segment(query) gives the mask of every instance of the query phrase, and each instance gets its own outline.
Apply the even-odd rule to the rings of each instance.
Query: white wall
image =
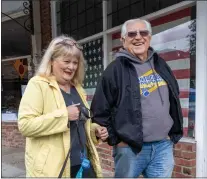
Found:
[[[196,126],[195,130],[196,134],[196,143],[197,141],[196,149],[197,153],[196,158],[196,177],[207,177],[207,111],[207,76],[207,28],[206,24],[207,14],[207,1],[197,1],[197,16],[196,21],[197,19],[196,30],[196,121]]]
[[[23,2],[25,1],[2,1],[2,12],[8,14],[14,13],[17,12],[22,11],[23,7]]]

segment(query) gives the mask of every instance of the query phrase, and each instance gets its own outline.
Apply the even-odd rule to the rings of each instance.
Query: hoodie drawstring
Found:
[[[151,63],[149,62],[151,61],[148,61],[150,65],[151,69],[153,73],[153,75],[155,79],[158,90],[159,95],[161,100],[162,105],[164,105],[164,101],[161,95],[160,89],[158,83],[157,78],[154,72],[154,70]]]

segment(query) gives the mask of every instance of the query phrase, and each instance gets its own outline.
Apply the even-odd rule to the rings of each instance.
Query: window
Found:
[[[1,38],[2,36],[2,47],[1,45],[2,53],[2,59],[6,59],[21,56],[25,56],[31,53],[31,47],[30,49],[31,43],[31,34],[25,30],[17,23],[13,20],[10,20],[2,22],[2,28],[1,26],[2,33]],[[24,24],[29,17],[27,16],[24,16],[14,19],[21,24],[24,25]]]
[[[86,22],[89,23],[93,22],[94,20],[94,11],[92,10],[94,10],[92,7],[90,10],[89,8],[86,12]]]
[[[108,0],[108,10],[107,14],[109,23],[108,24],[108,29],[122,24],[123,23],[127,20],[133,18],[137,18],[154,12],[172,5],[182,1],[183,0]]]
[[[28,79],[27,63],[27,59],[20,59],[22,60],[3,61],[2,64],[2,86],[1,91],[2,97],[1,101],[2,105],[1,110],[2,108],[2,120],[5,121],[17,120],[17,115],[20,101],[22,96],[23,90],[23,89],[27,83]]]
[[[133,6],[129,7],[131,8],[131,18],[139,17],[144,16],[144,11],[143,4],[144,6],[143,2],[144,3],[143,1],[138,1],[140,2],[136,2]]]
[[[160,56],[164,58],[173,71],[174,74],[178,82],[180,90],[180,100],[184,119],[184,136],[188,136],[193,137],[194,135],[195,113],[195,52],[195,24],[196,20],[192,18],[192,14],[188,14],[190,15],[185,17],[189,19],[180,23],[180,19],[179,19],[166,23],[155,26],[157,32],[152,39],[152,45],[154,49],[158,51]],[[161,28],[158,27],[161,26]]]
[[[85,76],[84,85],[87,95],[87,100],[89,103],[90,104],[97,85],[99,79],[102,74],[103,70],[103,48],[102,50],[103,44],[103,39],[101,38],[97,39],[95,39],[84,44],[83,45],[84,49],[83,50],[84,57],[87,63],[87,68]]]
[[[85,1],[78,1],[78,13],[83,13],[81,12],[85,11]]]
[[[71,1],[67,0],[68,1],[57,2],[58,11],[56,12],[57,14],[57,29],[58,35],[63,34],[68,34],[68,35],[73,37],[77,40],[93,35],[102,31],[103,29],[103,24],[102,26],[103,21],[102,12],[102,1],[100,0],[75,0]]]

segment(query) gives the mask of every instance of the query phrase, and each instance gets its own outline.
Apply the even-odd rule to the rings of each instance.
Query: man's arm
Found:
[[[115,105],[117,98],[118,92],[113,78],[114,78],[115,75],[113,74],[107,69],[104,73],[96,89],[91,105],[91,109],[93,114],[92,121],[102,126],[104,126],[107,128],[109,135],[108,141],[109,145],[115,145],[116,141],[113,140],[117,138],[112,124],[112,111],[115,106]]]

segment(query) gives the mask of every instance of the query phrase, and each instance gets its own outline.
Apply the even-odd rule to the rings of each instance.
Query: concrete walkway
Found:
[[[2,163],[1,172],[2,178],[21,178],[25,177],[25,173],[24,156],[24,149],[22,148],[13,148],[2,146]]]
[[[14,148],[2,146],[2,163],[1,174],[2,174],[1,178],[25,178],[26,175],[25,174],[24,155],[24,149],[22,148]],[[106,177],[111,177],[114,175],[110,172],[105,170],[103,170],[103,176]]]

